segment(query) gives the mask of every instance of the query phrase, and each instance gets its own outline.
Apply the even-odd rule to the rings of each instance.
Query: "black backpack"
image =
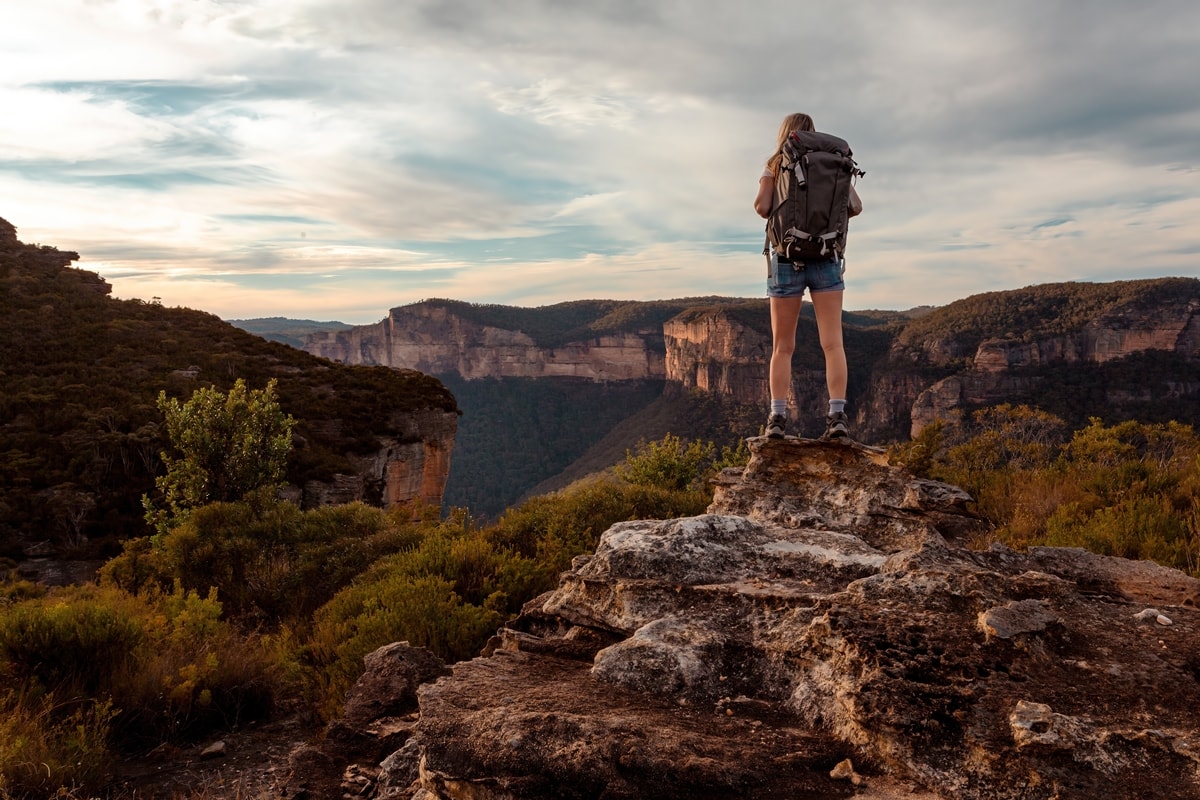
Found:
[[[846,141],[834,135],[812,131],[795,131],[784,143],[776,184],[776,206],[768,218],[766,228],[768,241],[778,254],[794,262],[820,258],[841,257],[845,248],[849,215],[850,191],[853,179],[866,173],[858,168]]]

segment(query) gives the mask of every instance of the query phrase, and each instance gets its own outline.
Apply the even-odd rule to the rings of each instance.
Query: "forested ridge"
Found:
[[[165,441],[155,400],[161,390],[173,397],[187,397],[200,385],[228,389],[239,377],[257,388],[276,378],[282,408],[298,420],[296,432],[299,443],[289,462],[288,480],[298,484],[351,469],[345,456],[377,450],[379,435],[397,434],[395,412],[429,407],[457,411],[454,398],[437,379],[416,372],[340,365],[247,333],[203,311],[108,297],[109,287],[97,274],[71,267],[75,253],[20,243],[14,233],[0,237],[0,487],[0,556],[17,554],[24,538],[113,546],[116,540],[145,532],[141,497],[152,489]]]

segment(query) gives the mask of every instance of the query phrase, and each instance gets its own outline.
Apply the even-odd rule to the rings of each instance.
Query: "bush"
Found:
[[[726,466],[744,466],[749,458],[749,452],[744,439],[739,439],[736,447],[725,446],[718,455],[715,445],[711,442],[689,441],[668,433],[662,440],[639,444],[637,452],[627,451],[625,462],[615,468],[615,475],[630,484],[679,491],[703,491],[709,478]]]
[[[213,503],[193,510],[186,519],[161,536],[127,542],[123,553],[101,569],[101,579],[135,593],[148,584],[168,589],[177,581],[184,589],[205,593],[215,587],[228,617],[276,626],[304,620],[380,556],[416,546],[423,534],[419,525],[357,502],[302,511],[296,505],[255,495],[242,502]]]
[[[259,716],[271,709],[274,693],[271,661],[256,636],[240,634],[220,619],[222,608],[212,595],[205,597],[178,588],[167,594],[148,592],[136,597],[113,587],[78,586],[53,591],[42,598],[24,601],[0,610],[0,669],[23,700],[21,706],[26,719],[42,719],[41,698],[57,698],[50,709],[73,713],[84,698],[110,704],[112,733],[120,744],[146,739],[157,742],[174,736],[200,733],[241,719]],[[50,713],[48,726],[63,722],[63,717]]]
[[[309,651],[317,670],[317,703],[327,718],[337,715],[346,692],[363,672],[363,657],[382,645],[405,640],[413,646],[426,648],[450,663],[475,656],[505,618],[497,610],[477,607],[466,602],[454,591],[452,581],[433,575],[413,576],[391,570],[384,564],[361,581],[343,591],[317,613]]]
[[[702,514],[712,500],[708,490],[680,491],[651,486],[624,484],[611,479],[600,478],[576,484],[557,493],[533,498],[515,509],[510,509],[486,534],[499,545],[536,560],[547,573],[547,587],[552,586],[557,574],[569,568],[572,557],[594,551],[600,535],[616,522],[640,519],[665,519]]]
[[[1200,440],[1191,427],[1177,423],[1151,424],[1129,421],[1109,426],[1096,418],[1067,438],[1059,420],[1032,409],[1002,406],[975,414],[975,428],[949,447],[941,448],[942,430],[893,450],[934,477],[962,486],[975,500],[976,510],[996,525],[998,538],[1015,547],[1032,545],[1077,546],[1102,554],[1149,560],[1200,575]]]
[[[273,490],[283,483],[295,420],[281,411],[275,392],[277,383],[272,379],[263,390],[250,389],[240,377],[226,395],[214,387],[200,388],[183,404],[160,391],[158,401],[172,445],[178,455],[161,454],[168,473],[156,479],[156,486],[162,496],[162,507],[146,497],[147,521],[163,534],[193,509],[212,502],[236,501],[260,489]]]
[[[548,588],[552,575],[533,561],[491,541],[464,518],[454,518],[439,525],[427,525],[425,538],[414,548],[381,559],[315,613],[308,654],[316,670],[318,701],[327,714],[333,712],[362,669],[362,657],[376,648],[395,641],[407,641],[414,646],[426,647],[448,662],[476,656],[506,617],[515,614],[526,601]]]

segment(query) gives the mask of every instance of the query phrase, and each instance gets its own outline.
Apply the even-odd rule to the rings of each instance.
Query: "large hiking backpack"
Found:
[[[849,214],[850,190],[853,179],[866,173],[859,170],[846,141],[834,135],[812,131],[794,131],[784,143],[779,170],[776,180],[776,202],[766,224],[768,242],[778,254],[794,262],[842,255],[845,248]]]

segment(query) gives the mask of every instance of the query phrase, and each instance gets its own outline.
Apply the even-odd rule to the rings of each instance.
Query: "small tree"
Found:
[[[668,432],[662,440],[639,444],[638,452],[627,451],[625,463],[617,466],[616,475],[629,483],[642,486],[652,486],[670,490],[682,491],[698,488],[704,479],[704,465],[713,462],[715,447],[712,442],[687,441]]]
[[[157,406],[164,415],[169,438],[177,455],[161,453],[168,472],[156,479],[156,486],[161,494],[161,507],[148,497],[143,498],[148,520],[161,534],[187,515],[191,509],[210,503],[237,501],[256,491],[277,489],[283,482],[295,419],[282,412],[275,394],[275,381],[271,380],[263,390],[248,389],[243,379],[238,379],[227,395],[212,387],[199,389],[184,404],[160,391]]]

